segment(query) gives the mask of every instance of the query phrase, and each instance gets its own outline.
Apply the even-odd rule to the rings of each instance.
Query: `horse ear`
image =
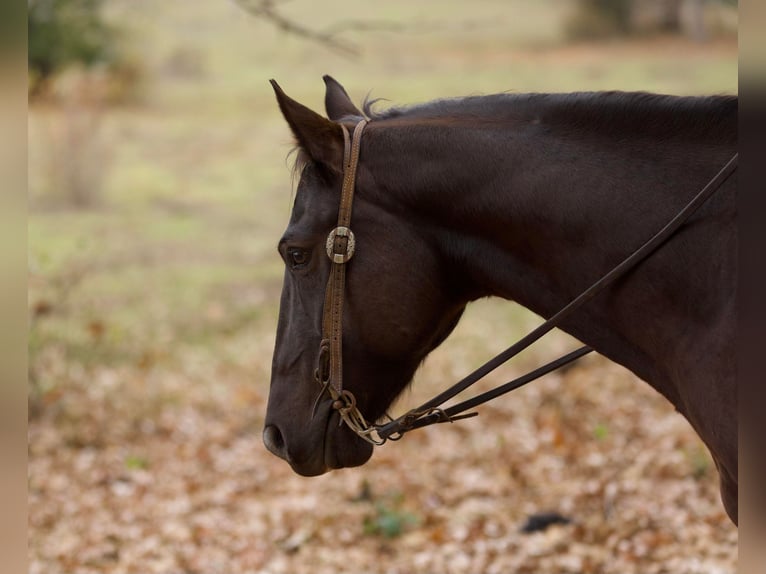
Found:
[[[341,84],[329,75],[324,75],[323,79],[326,85],[325,105],[327,114],[330,119],[337,121],[344,117],[349,116],[364,117],[364,115],[352,102],[349,96]]]
[[[341,126],[323,117],[310,109],[287,96],[275,80],[270,80],[282,113],[302,149],[308,154],[311,159],[337,173],[342,173],[343,167],[344,140]]]

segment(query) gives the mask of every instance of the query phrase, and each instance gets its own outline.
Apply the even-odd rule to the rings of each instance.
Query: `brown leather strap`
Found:
[[[331,262],[331,269],[326,289],[322,325],[322,340],[320,344],[319,377],[321,382],[328,386],[332,398],[337,400],[343,393],[342,348],[342,329],[346,263],[352,258],[355,248],[355,238],[349,227],[351,217],[357,169],[359,160],[361,136],[367,121],[362,119],[356,126],[350,139],[346,126],[341,125],[344,136],[344,145],[343,178],[337,227],[329,233],[326,244],[326,250]]]

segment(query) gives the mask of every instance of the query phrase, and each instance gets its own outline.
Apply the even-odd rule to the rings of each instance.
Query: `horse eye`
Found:
[[[290,265],[294,268],[298,268],[303,266],[307,264],[309,259],[309,255],[307,251],[301,249],[295,248],[290,248],[287,253],[289,259]]]

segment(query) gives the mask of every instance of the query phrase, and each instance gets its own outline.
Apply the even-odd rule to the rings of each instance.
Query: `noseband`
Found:
[[[478,415],[465,411],[514,390],[591,352],[592,348],[583,346],[522,376],[500,386],[445,409],[440,406],[518,354],[560,324],[564,319],[634,267],[669,239],[688,219],[728,178],[737,169],[738,153],[734,155],[727,163],[689,203],[661,229],[635,251],[554,315],[517,342],[454,385],[422,405],[384,424],[369,424],[361,413],[351,392],[343,388],[342,355],[342,324],[346,265],[355,253],[355,238],[349,227],[360,151],[360,140],[368,120],[362,120],[355,126],[352,137],[345,126],[341,124],[344,140],[343,181],[337,226],[329,233],[326,243],[326,252],[331,261],[331,270],[326,289],[322,321],[322,337],[314,377],[323,387],[314,405],[314,413],[325,392],[329,393],[333,407],[339,414],[342,421],[362,439],[379,446],[389,440],[397,440],[409,431],[436,423],[449,422]]]

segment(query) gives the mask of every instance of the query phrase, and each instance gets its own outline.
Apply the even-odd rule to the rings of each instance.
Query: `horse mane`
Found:
[[[730,95],[692,96],[667,95],[644,92],[601,91],[597,92],[550,93],[505,93],[442,99],[414,105],[376,109],[376,104],[382,100],[366,98],[362,108],[371,120],[382,121],[397,119],[414,120],[439,119],[456,123],[478,121],[485,124],[489,122],[510,123],[529,121],[578,130],[597,131],[608,133],[636,134],[662,132],[680,132],[693,136],[720,130],[737,111],[738,97]]]
[[[438,99],[423,103],[379,109],[378,104],[386,99],[366,97],[362,106],[363,113],[372,121],[410,120],[414,123],[420,120],[438,119],[454,125],[476,123],[517,124],[521,122],[543,123],[570,131],[595,132],[633,137],[643,134],[669,134],[698,137],[730,130],[732,114],[736,117],[738,102],[737,95],[681,96],[639,92],[614,91],[559,93],[503,93]],[[291,169],[294,186],[306,166],[312,164],[311,157],[297,144],[287,155],[296,157]]]

